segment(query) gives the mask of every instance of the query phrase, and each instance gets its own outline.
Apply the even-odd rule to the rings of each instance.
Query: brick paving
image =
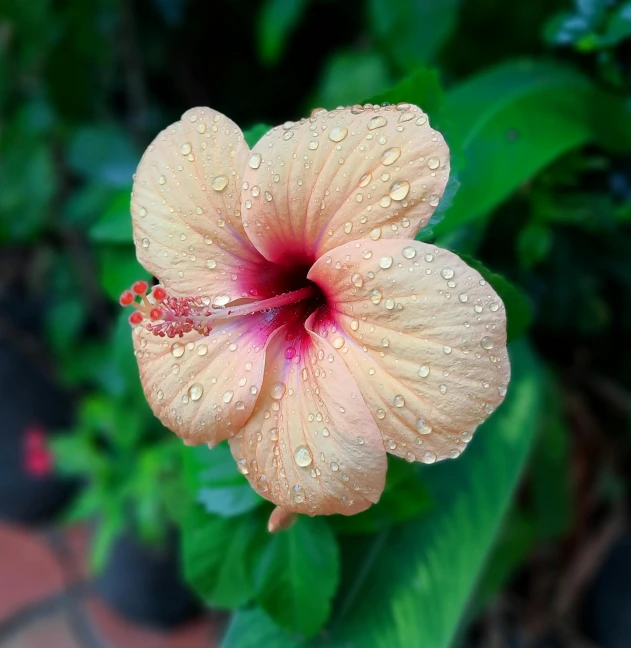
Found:
[[[33,532],[0,522],[0,648],[217,648],[225,619],[217,615],[207,615],[174,631],[163,632],[135,625],[114,612],[92,592],[86,566],[88,530],[81,526],[72,527],[62,532],[58,530]]]

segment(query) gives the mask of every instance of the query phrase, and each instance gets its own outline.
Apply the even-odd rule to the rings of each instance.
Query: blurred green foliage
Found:
[[[84,478],[86,486],[66,517],[99,520],[92,553],[95,567],[103,567],[112,541],[122,530],[132,530],[148,543],[160,542],[173,525],[181,529],[183,570],[189,583],[209,606],[237,610],[222,648],[330,645],[449,647],[535,548],[559,542],[570,533],[576,515],[570,476],[574,435],[567,408],[568,392],[590,401],[596,377],[624,391],[631,388],[630,349],[620,343],[631,327],[631,2],[611,0],[533,0],[524,4],[490,0],[243,0],[133,0],[4,1],[0,6],[0,244],[18,263],[1,289],[17,291],[41,306],[49,353],[60,381],[77,395],[77,425],[58,439],[54,448],[61,471]],[[300,117],[316,107],[406,101],[420,105],[445,135],[452,151],[452,180],[433,220],[418,238],[452,249],[483,273],[504,299],[508,313],[514,376],[505,405],[479,430],[470,450],[455,463],[417,467],[392,459],[382,502],[354,518],[304,519],[278,536],[268,536],[264,525],[271,509],[240,476],[226,446],[185,448],[153,418],[141,390],[127,323],[116,302],[121,291],[148,274],[137,264],[131,238],[129,197],[135,165],[153,136],[191,106],[208,104],[242,124],[252,146],[271,125]],[[606,430],[629,430],[628,415],[610,411],[596,398],[595,413]],[[626,452],[630,436],[610,433]],[[520,498],[512,500],[521,477]]]

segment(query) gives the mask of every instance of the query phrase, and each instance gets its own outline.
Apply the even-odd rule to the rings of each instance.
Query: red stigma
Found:
[[[137,312],[132,313],[129,318],[129,322],[133,325],[137,325],[141,323],[143,319],[142,313],[137,311]]]
[[[122,293],[119,299],[119,302],[121,306],[127,306],[131,304],[134,300],[134,295],[128,290]]]
[[[138,295],[145,295],[148,289],[148,285],[147,282],[143,281],[138,281],[133,284],[132,288],[133,292],[137,294]]]
[[[153,290],[151,294],[151,295],[156,301],[157,302],[161,302],[165,299],[167,295],[166,291],[163,287],[159,286],[156,286]]]
[[[150,319],[154,321],[161,319],[163,316],[163,312],[161,308],[153,308],[150,312]]]

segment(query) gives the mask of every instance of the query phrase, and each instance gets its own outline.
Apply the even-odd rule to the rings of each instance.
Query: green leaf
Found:
[[[138,262],[136,258],[135,249],[131,246],[106,246],[98,249],[99,269],[99,275],[101,286],[111,299],[117,301],[123,291],[127,289],[137,280],[149,280],[151,276]]]
[[[234,608],[246,604],[254,595],[253,567],[256,556],[256,547],[262,545],[267,539],[263,517],[254,516],[250,513],[236,517],[226,518],[206,513],[199,504],[191,504],[184,516],[182,524],[182,552],[185,578],[197,593],[209,606],[221,608]]]
[[[258,25],[258,49],[261,59],[268,64],[275,64],[281,56],[292,31],[297,27],[307,7],[308,0],[266,0],[262,8]]]
[[[460,258],[471,267],[479,272],[482,277],[488,282],[502,300],[506,309],[507,325],[507,337],[509,342],[523,335],[532,321],[532,310],[529,300],[523,292],[502,276],[490,270],[479,261],[465,254],[459,253]]]
[[[444,101],[444,94],[438,73],[435,69],[422,68],[416,70],[401,82],[385,91],[369,98],[370,103],[379,104],[385,103],[396,104],[402,102],[409,102],[418,106],[429,115],[433,126],[437,126],[434,121]]]
[[[387,88],[391,81],[387,63],[379,53],[373,52],[341,51],[332,55],[329,59],[322,75],[316,95],[312,103],[321,105],[329,110],[338,106],[355,104],[363,97],[371,96]]]
[[[101,217],[91,228],[89,232],[90,239],[98,243],[131,243],[133,239],[132,232],[132,223],[130,211],[130,189],[124,189],[117,193],[109,203]]]
[[[460,459],[422,468],[426,483],[437,505],[419,518],[401,525],[394,531],[386,534],[371,553],[361,553],[362,559],[370,561],[366,569],[359,568],[348,573],[340,588],[342,599],[336,607],[338,614],[330,626],[327,645],[338,648],[351,644],[373,648],[391,648],[395,646],[427,646],[433,648],[447,648],[452,644],[483,567],[498,533],[528,456],[539,423],[543,389],[537,360],[526,344],[520,343],[510,348],[513,377],[505,403],[477,432],[469,448]],[[242,628],[243,623],[259,624],[267,646],[289,647],[281,632],[274,635],[265,618],[254,612],[234,617],[224,648],[250,648],[257,627]]]
[[[378,503],[361,513],[353,516],[332,516],[329,520],[334,530],[339,533],[370,533],[382,530],[417,516],[432,506],[433,502],[419,474],[418,465],[408,463],[402,459],[389,455],[386,487],[383,492]]]
[[[296,648],[308,643],[295,636],[291,636],[283,633],[268,615],[266,615],[259,607],[237,611],[221,644],[221,648]]]
[[[230,517],[240,515],[262,504],[266,501],[256,493],[244,477],[238,470],[234,459],[227,444],[223,443],[210,450],[207,446],[183,447],[186,474],[189,491],[208,513],[213,513],[226,517]]]
[[[531,447],[537,428],[542,402],[542,389],[538,364],[528,347],[521,344],[511,348],[512,382],[505,402],[478,431],[470,447],[458,461],[441,463],[425,469],[425,480],[434,500],[440,504],[419,519],[400,526],[390,536],[361,587],[361,594],[349,604],[342,603],[340,608],[349,610],[347,614],[333,623],[336,647],[351,639],[358,645],[369,644],[373,648],[390,648],[394,646],[430,646],[434,648],[446,648],[452,643],[484,563],[495,540]]]
[[[379,37],[383,47],[403,70],[409,71],[433,59],[441,46],[452,31],[457,21],[460,0],[369,0],[368,13],[372,31]]]
[[[476,76],[457,87],[447,95],[441,118],[446,125],[448,144],[463,152],[467,163],[459,175],[461,186],[450,210],[436,229],[440,233],[449,231],[466,223],[482,219],[495,207],[557,157],[589,141],[592,135],[591,118],[592,86],[584,77],[570,69],[553,63],[521,61],[504,64]]]
[[[339,551],[335,537],[325,519],[300,516],[296,523],[289,529],[272,536],[258,563],[256,572],[257,600],[267,614],[288,631],[309,637],[315,635],[328,619],[331,609],[331,600],[337,588],[339,576]]]
[[[121,508],[112,501],[107,503],[107,509],[100,518],[97,525],[90,553],[90,565],[93,572],[98,573],[104,568],[107,562],[109,554],[114,543],[118,537],[124,530],[124,520],[122,514]]]
[[[553,378],[549,377],[546,382],[546,393],[545,414],[543,418],[539,438],[535,447],[531,464],[531,482],[530,487],[537,532],[540,539],[548,541],[557,538],[567,530],[573,518],[573,504],[570,480],[567,478],[571,474],[569,440],[570,433],[562,411],[563,396],[560,387]]]
[[[244,131],[244,137],[246,142],[250,148],[253,148],[256,143],[272,128],[265,124],[257,124]]]
[[[631,2],[625,2],[614,10],[609,19],[604,33],[601,38],[601,44],[608,46],[613,46],[617,45],[622,41],[631,37]]]
[[[110,186],[123,188],[129,186],[140,158],[136,153],[128,135],[113,124],[112,125],[87,126],[78,130],[69,145],[67,156],[68,165],[78,176],[97,181]]]

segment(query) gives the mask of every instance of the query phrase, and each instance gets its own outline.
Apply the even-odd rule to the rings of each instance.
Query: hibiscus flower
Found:
[[[451,252],[412,239],[427,224],[444,191],[449,173],[449,150],[441,134],[431,128],[426,114],[412,104],[315,110],[307,119],[273,128],[250,151],[239,128],[225,116],[209,108],[194,108],[157,137],[144,154],[135,177],[131,205],[138,261],[160,281],[149,295],[145,282],[138,282],[120,301],[137,306],[130,320],[143,389],[156,416],[188,444],[214,445],[227,438],[238,467],[258,493],[281,508],[276,517],[292,511],[307,514],[356,514],[378,501],[386,480],[386,453],[427,464],[461,455],[476,429],[503,400],[509,378],[504,305],[485,279]]]

